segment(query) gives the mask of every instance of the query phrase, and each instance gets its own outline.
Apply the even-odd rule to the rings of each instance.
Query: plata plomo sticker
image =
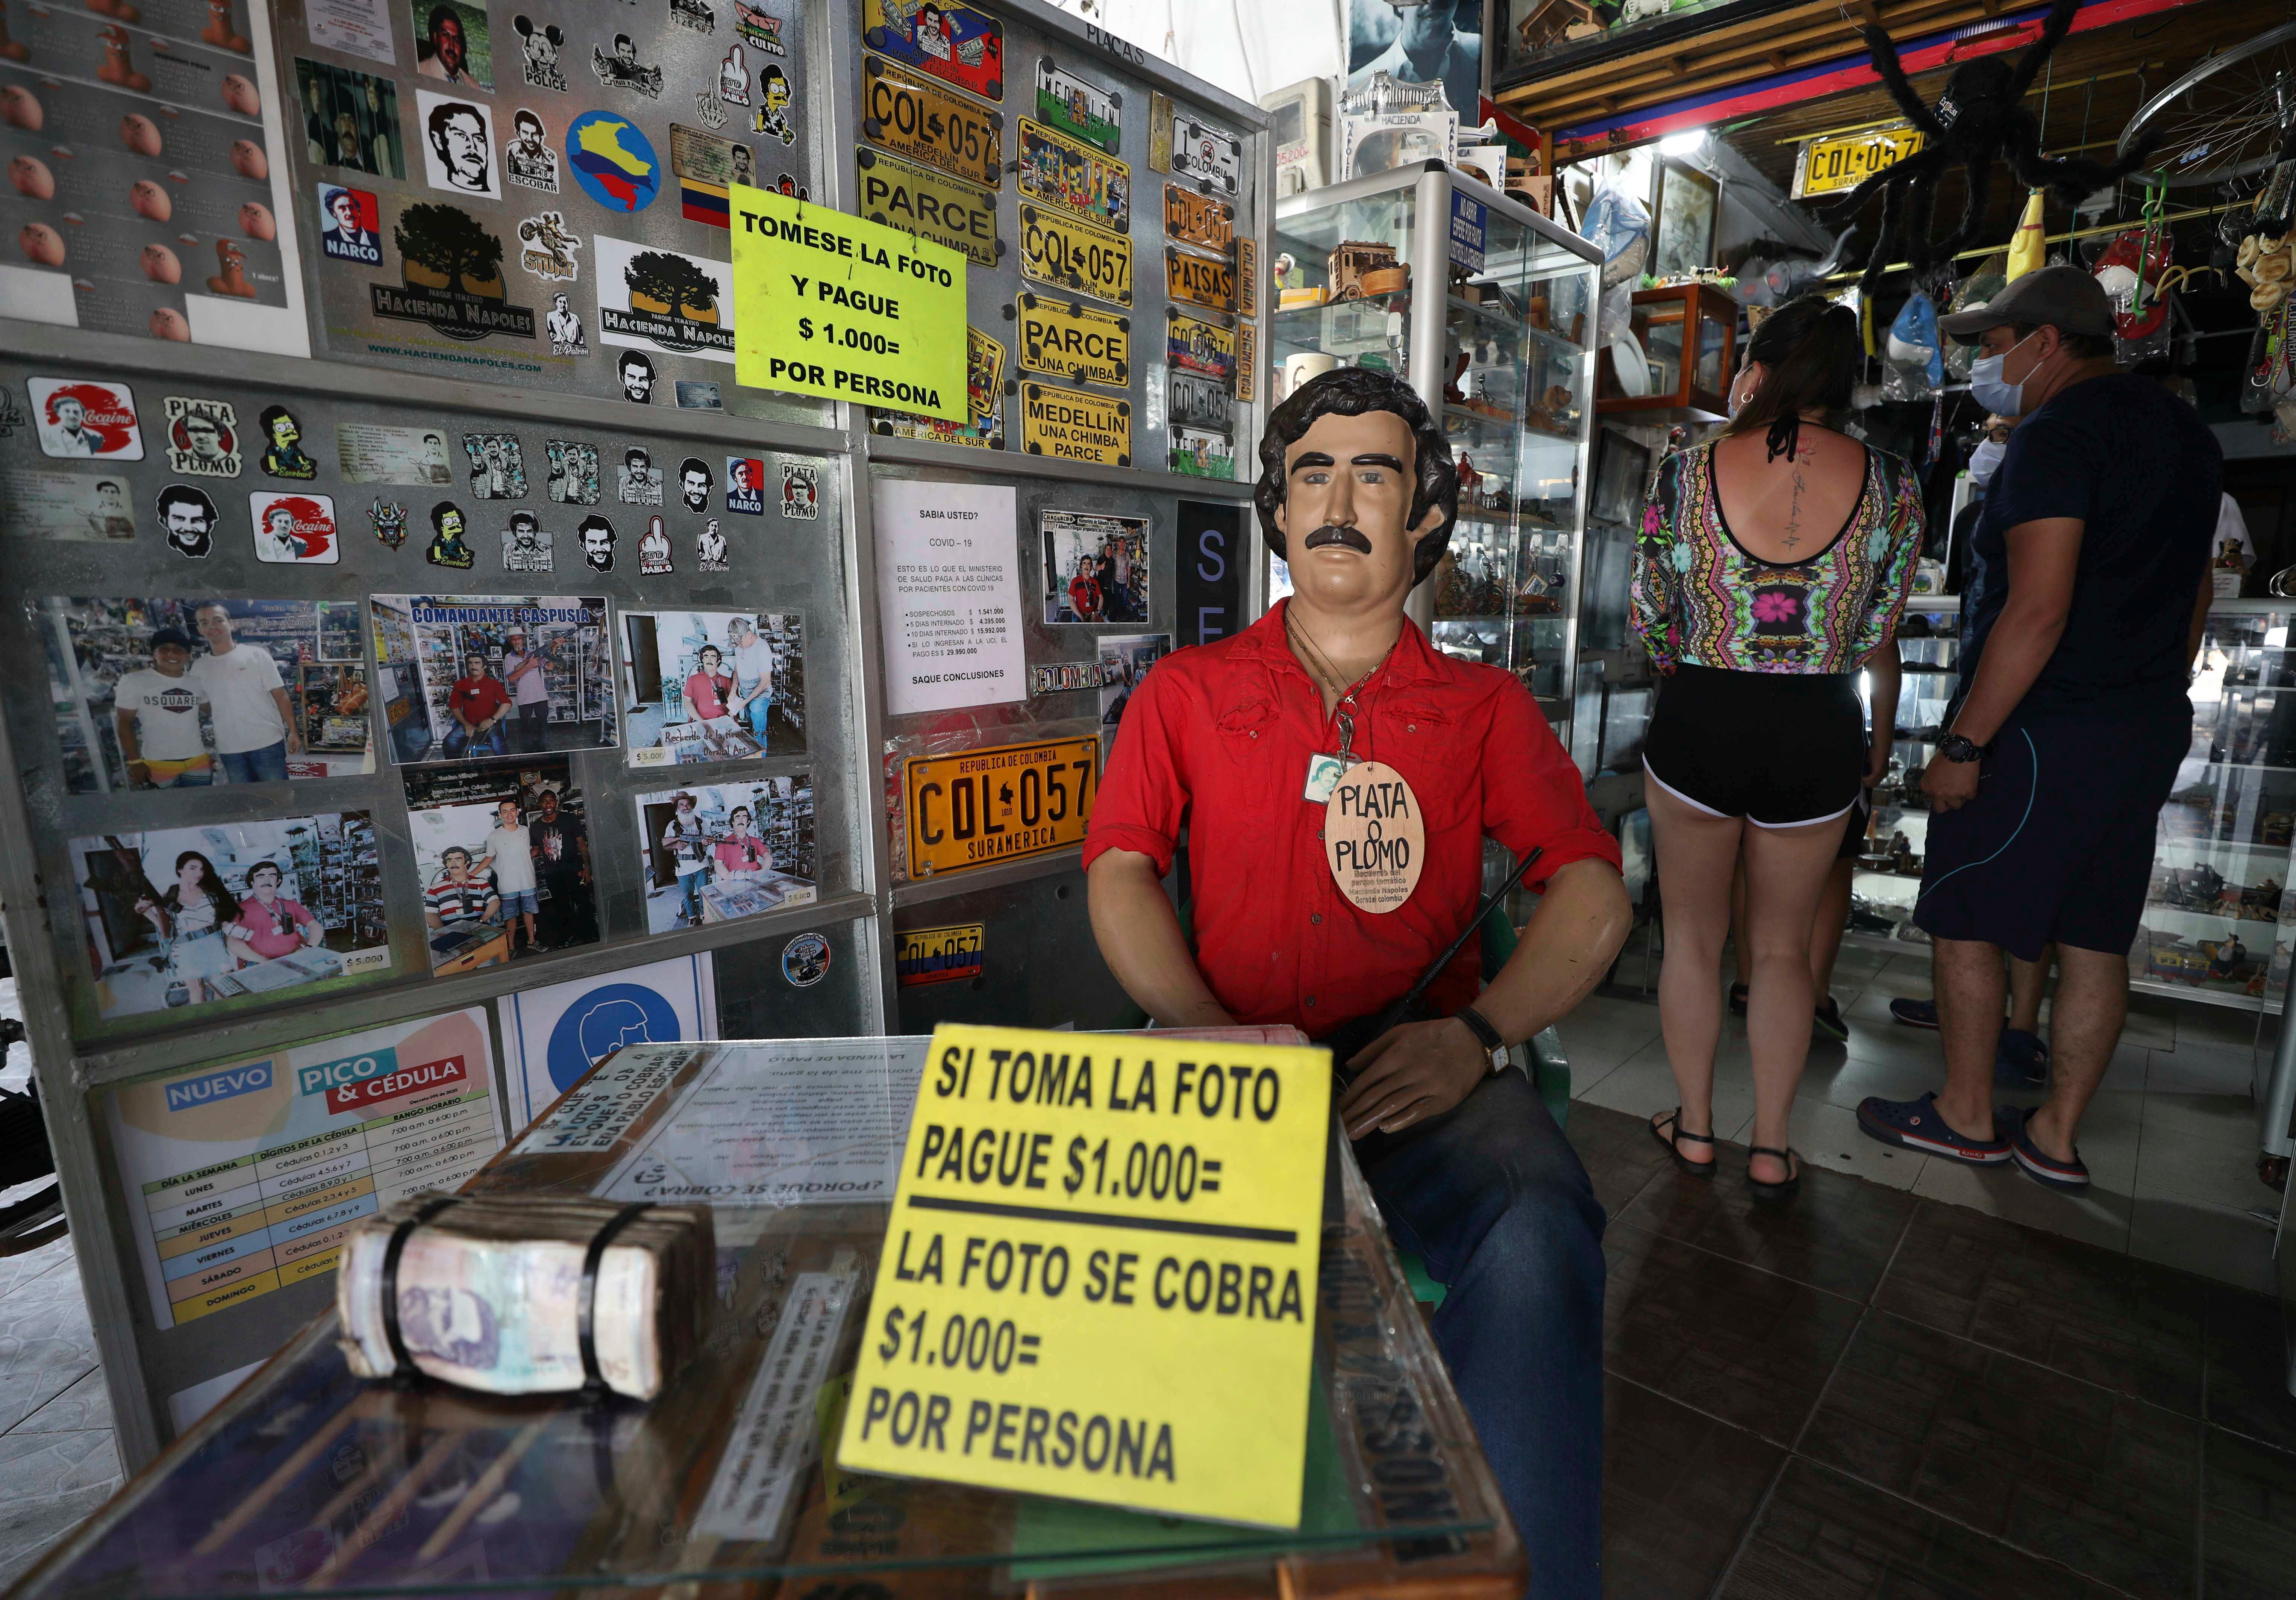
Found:
[[[1025,453],[1107,465],[1131,466],[1130,403],[1031,382],[1021,385],[1021,436]]]
[[[1023,292],[1017,301],[1021,368],[1067,380],[1128,389],[1130,371],[1129,319],[1060,298]]]

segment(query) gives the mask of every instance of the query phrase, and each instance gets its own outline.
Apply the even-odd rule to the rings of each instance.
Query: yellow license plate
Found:
[[[1792,198],[1800,199],[1850,191],[1870,176],[1921,150],[1925,141],[1920,130],[1908,127],[1900,127],[1816,141],[1804,145],[1798,159]]]
[[[1233,380],[1236,357],[1236,336],[1230,331],[1210,322],[1176,312],[1167,312],[1167,361],[1171,368],[1209,375],[1225,384]]]
[[[913,878],[969,869],[1058,851],[1084,841],[1097,788],[1100,744],[1095,737],[1041,741],[910,759],[903,765],[909,868]]]
[[[1115,466],[1130,466],[1129,402],[1034,383],[1023,383],[1021,393],[1022,416],[1021,433],[1024,453]]]
[[[1133,247],[1131,240],[1034,206],[1021,207],[1022,228],[1021,275],[1053,288],[1088,294],[1128,308],[1133,304]]]
[[[1058,298],[1023,292],[1018,297],[1020,365],[1026,370],[1071,381],[1081,381],[1122,389],[1129,387],[1128,319]]]
[[[1116,158],[1043,124],[1023,118],[1019,123],[1018,189],[1022,195],[1051,208],[1062,209],[1088,223],[1119,233],[1129,233],[1129,165]]]
[[[1258,314],[1259,263],[1257,241],[1247,237],[1237,241],[1238,283],[1238,313],[1243,317],[1256,317]]]
[[[999,252],[995,196],[862,146],[856,149],[857,212],[870,221],[898,228],[957,250],[982,266],[995,266]]]
[[[1194,255],[1172,247],[1166,247],[1167,298],[1194,304],[1227,314],[1234,311],[1236,273],[1233,263]]]
[[[981,975],[985,924],[970,924],[896,931],[897,980],[901,987],[918,986],[973,978]]]
[[[1238,355],[1234,384],[1236,399],[1242,403],[1250,404],[1256,398],[1257,331],[1255,323],[1245,322],[1239,324],[1237,334]]]
[[[1169,184],[1163,185],[1165,231],[1168,240],[1197,245],[1222,254],[1233,249],[1236,242],[1234,228],[1234,209],[1229,203]]]
[[[1001,116],[922,83],[872,56],[865,62],[862,111],[863,133],[869,143],[944,173],[994,190],[1001,185]]]

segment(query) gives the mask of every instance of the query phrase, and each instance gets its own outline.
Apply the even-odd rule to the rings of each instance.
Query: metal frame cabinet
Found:
[[[1273,249],[1292,256],[1300,287],[1326,290],[1330,252],[1354,241],[1390,247],[1410,278],[1393,294],[1355,293],[1275,311],[1271,363],[1308,353],[1398,369],[1442,424],[1457,456],[1470,463],[1447,561],[1414,592],[1408,608],[1440,650],[1513,671],[1530,688],[1566,748],[1570,744],[1593,417],[1592,354],[1600,252],[1550,219],[1440,161],[1431,161],[1286,197],[1276,204]],[[1461,262],[1454,246],[1455,213],[1479,243],[1480,265]]]
[[[241,500],[272,483],[255,470],[210,488],[226,508],[213,559],[193,566],[168,551],[152,521],[153,496],[171,478],[163,448],[127,471],[141,529],[129,545],[43,539],[0,528],[12,593],[0,613],[0,667],[19,688],[0,720],[0,761],[22,778],[0,795],[0,900],[93,1323],[127,1466],[141,1467],[173,1436],[167,1398],[266,1354],[330,1298],[326,1274],[170,1328],[156,1326],[105,1099],[120,1084],[471,1006],[488,1007],[499,1064],[507,1000],[530,989],[706,951],[717,963],[721,1031],[729,1036],[887,1033],[931,1025],[936,991],[899,989],[891,952],[896,924],[962,914],[1015,930],[995,994],[948,984],[975,1007],[1004,1000],[1005,1019],[1095,1021],[1119,1001],[1092,982],[1048,979],[1088,935],[1076,849],[916,883],[903,882],[890,836],[899,819],[883,785],[902,749],[955,750],[1101,727],[1097,698],[1060,694],[931,718],[891,718],[885,710],[871,487],[882,477],[1011,483],[1020,491],[1021,574],[1033,577],[1034,510],[1044,505],[1149,516],[1158,592],[1144,631],[1177,632],[1178,502],[1234,507],[1249,529],[1249,470],[1267,398],[1257,354],[1268,350],[1267,307],[1227,319],[1253,363],[1232,413],[1238,482],[1166,471],[1161,173],[1149,160],[1150,121],[1176,111],[1233,132],[1243,152],[1234,204],[1245,273],[1265,273],[1275,159],[1265,115],[1040,0],[985,0],[1005,28],[1015,81],[1003,106],[1008,156],[1041,59],[1123,96],[1121,156],[1133,171],[1135,257],[1149,268],[1129,314],[1136,333],[1130,394],[1144,467],[1092,465],[1025,454],[1011,415],[1002,451],[887,436],[865,411],[726,388],[726,411],[637,409],[560,373],[522,388],[234,351],[6,322],[0,384],[21,405],[28,377],[71,373],[128,382],[151,437],[165,395],[227,396],[250,429],[262,404],[285,402],[300,414],[316,454],[331,445],[336,420],[370,417],[521,433],[535,480],[545,433],[650,444],[657,458],[736,453],[805,461],[820,473],[819,519],[762,524],[747,563],[725,575],[693,573],[687,529],[674,578],[640,575],[633,527],[612,575],[587,571],[561,516],[554,575],[526,577],[494,569],[494,525],[474,528],[477,564],[463,572],[424,564],[422,490],[381,490],[413,509],[405,550],[367,537],[367,500],[323,462],[317,490],[335,496],[346,553],[334,567],[256,566]],[[363,607],[369,592],[605,594],[619,633],[622,608],[804,612],[807,751],[714,766],[632,769],[620,749],[573,755],[598,855],[599,943],[454,975],[430,977],[401,782],[379,692],[370,698],[371,774],[201,793],[81,793],[71,785],[44,682],[47,647],[26,603],[45,596],[269,594],[359,604],[362,662],[375,672]],[[107,1019],[94,1008],[71,837],[323,811],[338,803],[374,815],[392,965],[388,971],[216,1006]],[[660,935],[646,931],[633,797],[642,790],[810,771],[816,802],[815,902]],[[793,160],[811,151],[811,193],[835,209],[855,210],[865,0],[804,0],[790,51],[804,54],[810,103]],[[970,272],[969,321],[1006,340],[1020,280],[1016,253]],[[1030,663],[1095,657],[1100,628],[1027,629]],[[784,945],[806,934],[825,941],[827,977],[802,987],[785,980]],[[0,437],[0,465],[46,469],[33,429]],[[1265,605],[1264,567],[1246,560],[1236,626]],[[1003,236],[1019,241],[1017,184],[996,192]],[[504,72],[517,70],[507,31],[496,44]]]

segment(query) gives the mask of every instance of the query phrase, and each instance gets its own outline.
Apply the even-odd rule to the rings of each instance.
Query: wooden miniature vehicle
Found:
[[[1327,278],[1330,300],[1337,301],[1390,291],[1385,288],[1374,289],[1365,282],[1369,274],[1399,271],[1394,246],[1373,241],[1342,241],[1327,257]]]

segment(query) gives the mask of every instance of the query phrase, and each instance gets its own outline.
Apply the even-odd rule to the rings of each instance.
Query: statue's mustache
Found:
[[[1336,544],[1365,556],[1373,554],[1373,547],[1368,536],[1352,526],[1326,524],[1309,534],[1303,542],[1304,548],[1310,551],[1328,545]]]

